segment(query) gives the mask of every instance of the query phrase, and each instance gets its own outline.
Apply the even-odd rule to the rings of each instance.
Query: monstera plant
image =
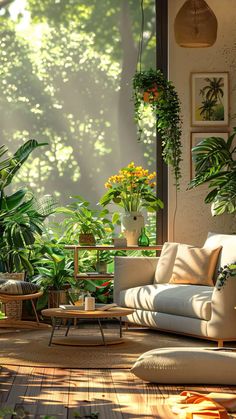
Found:
[[[192,149],[192,154],[195,165],[195,176],[189,186],[189,190],[203,184],[208,183],[208,185],[211,190],[207,195],[205,199],[205,203],[211,203],[212,215],[220,215],[224,213],[236,213],[236,165],[235,154],[236,148],[233,144],[233,141],[236,134],[236,128],[234,128],[232,135],[230,135],[227,141],[220,137],[211,137],[203,139],[199,144]]]
[[[36,233],[41,234],[43,230],[43,222],[46,217],[54,211],[55,204],[53,199],[47,196],[37,200],[32,192],[26,188],[22,188],[13,193],[8,195],[6,191],[7,187],[11,184],[19,170],[33,150],[46,144],[39,143],[35,140],[28,140],[10,157],[6,157],[8,149],[4,144],[0,148],[0,242],[0,271],[5,272],[15,272],[28,271],[31,275],[33,272],[33,267],[30,261],[30,255],[31,247],[34,242]]]

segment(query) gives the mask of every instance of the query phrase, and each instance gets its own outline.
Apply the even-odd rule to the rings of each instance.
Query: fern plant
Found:
[[[226,142],[222,137],[210,137],[203,140],[192,149],[192,156],[195,167],[195,176],[189,184],[189,190],[203,184],[207,183],[210,190],[205,199],[205,203],[210,203],[211,205],[212,215],[220,215],[224,213],[232,213],[236,212],[236,165],[235,154],[236,148],[233,144],[233,141],[236,134],[236,126]]]

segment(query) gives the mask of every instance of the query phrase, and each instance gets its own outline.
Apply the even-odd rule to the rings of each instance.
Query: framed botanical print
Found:
[[[193,132],[191,133],[190,150],[190,180],[192,180],[195,176],[195,171],[194,164],[192,160],[192,148],[194,147],[202,141],[203,139],[211,137],[220,137],[227,141],[229,135],[228,132],[213,132],[215,133],[209,132]]]
[[[229,122],[229,77],[227,72],[213,72],[209,73],[191,73],[191,117],[193,126],[227,126]]]

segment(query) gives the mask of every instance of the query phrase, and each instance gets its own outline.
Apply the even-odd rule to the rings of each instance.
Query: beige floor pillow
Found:
[[[146,381],[163,384],[199,384],[236,385],[236,353],[231,350],[226,350],[226,348],[196,348],[192,347],[186,348],[178,348],[165,348],[152,350],[145,353],[138,358],[131,370],[136,376]]]

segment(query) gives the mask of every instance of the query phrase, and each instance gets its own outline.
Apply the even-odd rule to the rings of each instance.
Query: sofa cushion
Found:
[[[206,320],[210,320],[211,314],[211,300],[214,287],[208,287],[171,284],[154,284],[145,286],[137,287],[121,291],[120,296],[120,302],[121,306],[143,310],[158,312]]]
[[[179,245],[178,248],[175,261],[174,263],[173,272],[169,282],[171,283],[186,284],[196,284],[201,285],[214,286],[213,280],[212,280],[221,246],[214,248],[206,248],[190,247],[186,245]]]
[[[174,263],[176,256],[178,247],[178,243],[165,242],[162,249],[157,266],[155,274],[154,283],[168,283],[172,275],[172,274]]]
[[[0,279],[0,294],[18,295],[22,295],[31,294],[38,292],[40,288],[38,285],[30,283],[31,282],[22,281],[11,279]]]
[[[236,353],[223,348],[198,348],[190,347],[188,348],[168,348],[156,349],[146,352],[138,358],[131,370],[136,376],[144,380],[155,383],[170,384],[195,384],[236,385]]]
[[[215,284],[218,274],[218,272],[219,268],[236,261],[236,235],[212,233],[210,232],[208,236],[204,245],[204,247],[213,248],[213,247],[222,246],[222,249],[219,255],[218,261],[217,262],[215,271],[213,277],[214,282]]]

